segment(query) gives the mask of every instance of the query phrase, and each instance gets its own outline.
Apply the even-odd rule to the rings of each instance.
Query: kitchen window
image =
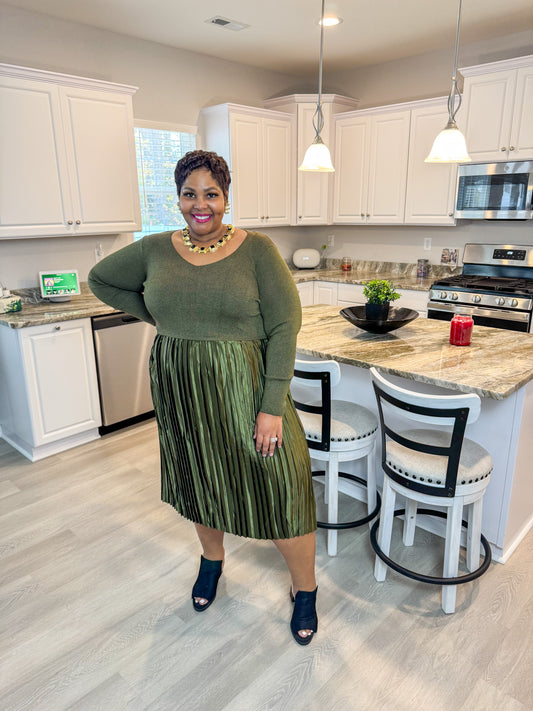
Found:
[[[174,169],[177,161],[187,152],[196,148],[196,136],[194,127],[187,127],[135,121],[135,138],[139,191],[142,220],[142,230],[133,236],[138,239],[148,234],[182,228],[185,224],[177,205],[177,198],[174,177]]]

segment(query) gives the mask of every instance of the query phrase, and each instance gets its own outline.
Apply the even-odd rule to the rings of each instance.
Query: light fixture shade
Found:
[[[299,167],[298,171],[327,172],[335,172],[332,162],[329,150],[319,137],[309,146],[306,152],[302,163]]]
[[[460,163],[471,162],[470,156],[468,155],[465,138],[454,122],[449,122],[445,128],[439,133],[435,139],[429,155],[425,159],[425,163]]]

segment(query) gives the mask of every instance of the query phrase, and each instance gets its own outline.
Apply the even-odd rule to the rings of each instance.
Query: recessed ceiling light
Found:
[[[329,27],[334,26],[339,24],[343,22],[342,18],[340,18],[336,16],[328,16],[323,18],[325,19],[323,21],[324,27]],[[323,23],[319,20],[318,23],[319,25]]]
[[[211,24],[230,30],[235,31],[239,31],[249,27],[249,25],[244,23],[240,23],[220,16],[216,16],[205,20],[206,23]]]

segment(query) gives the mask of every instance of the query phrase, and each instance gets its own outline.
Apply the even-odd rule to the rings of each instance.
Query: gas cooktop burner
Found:
[[[441,279],[435,282],[433,286],[451,287],[465,289],[480,289],[485,291],[498,292],[514,293],[533,294],[533,279],[507,278],[461,274]]]

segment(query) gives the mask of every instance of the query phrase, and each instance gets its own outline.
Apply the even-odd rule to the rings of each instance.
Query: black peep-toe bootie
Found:
[[[298,591],[294,597],[291,588],[290,593],[291,600],[294,604],[294,608],[290,624],[292,634],[296,642],[301,645],[307,645],[310,643],[318,629],[318,619],[316,611],[316,601],[318,586],[314,591],[310,592],[306,591]],[[312,630],[305,638],[298,634],[301,630]]]
[[[209,607],[214,600],[216,596],[218,581],[222,573],[222,560],[215,561],[209,560],[201,556],[200,570],[192,591],[193,606],[196,611],[203,611]],[[208,600],[205,604],[201,604],[193,598],[200,598]]]

